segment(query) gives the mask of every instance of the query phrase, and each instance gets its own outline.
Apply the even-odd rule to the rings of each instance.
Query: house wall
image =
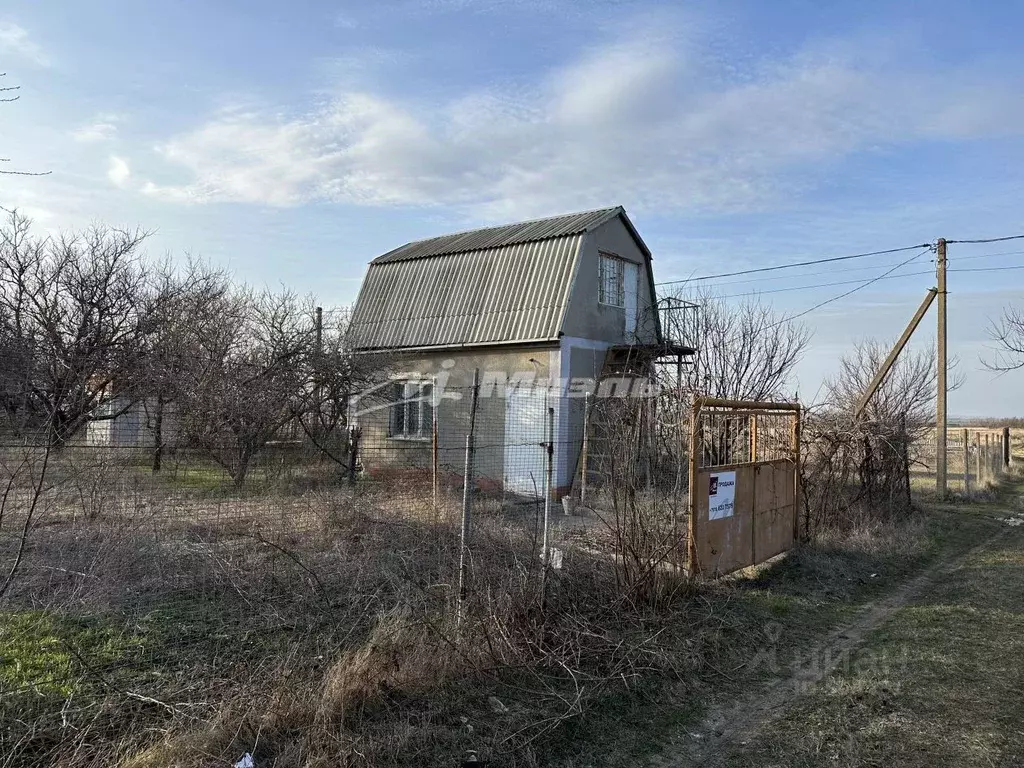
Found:
[[[607,342],[613,344],[635,343],[652,344],[658,342],[654,311],[655,298],[652,294],[650,263],[621,219],[617,216],[589,233],[582,244],[562,330],[565,336]],[[625,309],[599,304],[599,254],[603,251],[640,265],[640,272],[637,301],[638,307],[638,320],[636,333],[627,337],[625,330]]]
[[[387,373],[397,378],[433,377],[442,396],[437,406],[439,462],[442,474],[460,482],[464,466],[465,440],[468,430],[474,369],[479,369],[482,383],[476,418],[475,474],[478,486],[485,488],[503,487],[508,462],[536,469],[538,486],[543,484],[543,452],[533,441],[517,437],[507,429],[506,418],[507,404],[503,382],[505,376],[534,376],[534,380],[546,380],[559,374],[561,349],[556,345],[523,348],[493,348],[406,354],[395,358]],[[353,421],[360,427],[362,464],[370,476],[385,477],[393,475],[429,477],[432,465],[432,441],[397,437],[389,435],[391,386],[384,382],[378,391],[353,402]],[[541,422],[537,428],[542,430],[544,401],[541,397],[535,413],[529,414]],[[560,416],[560,408],[556,408],[556,423]]]
[[[113,419],[103,419],[89,422],[86,428],[86,444],[97,446],[153,448],[155,440],[156,399],[147,399],[133,404]],[[165,446],[173,446],[178,440],[178,419],[175,404],[164,404],[164,411],[161,426],[161,438]],[[103,407],[107,413],[118,412],[125,408],[126,401],[116,398]]]

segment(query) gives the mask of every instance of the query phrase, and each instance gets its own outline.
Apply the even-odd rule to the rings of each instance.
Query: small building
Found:
[[[159,406],[155,398],[146,398],[134,402],[118,396],[104,403],[99,409],[98,418],[91,419],[86,426],[86,442],[89,446],[119,448],[141,448],[152,450],[159,444],[166,447],[175,445],[179,435],[179,422],[177,409],[174,403],[162,402]]]
[[[388,378],[354,402],[353,415],[362,432],[362,464],[371,475],[432,467],[433,430],[436,422],[439,462],[452,474],[459,476],[470,417],[474,371],[479,371],[480,386],[474,433],[477,448],[474,474],[478,483],[518,494],[541,495],[544,488],[548,429],[554,428],[554,484],[561,494],[569,489],[577,470],[588,397],[650,396],[650,361],[672,355],[680,361],[694,350],[664,338],[649,250],[621,206],[452,234],[406,244],[371,261],[351,317],[351,337],[357,353],[380,356],[387,362]]]

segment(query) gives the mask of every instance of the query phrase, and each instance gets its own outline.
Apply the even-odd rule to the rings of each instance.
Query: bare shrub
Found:
[[[856,415],[856,407],[888,353],[888,347],[874,340],[859,343],[850,354],[841,358],[839,374],[827,383],[826,403],[810,411],[805,419],[803,435],[805,535],[811,536],[833,527],[848,530],[876,520],[908,515],[913,509],[910,484],[911,446],[931,429],[936,382],[935,350],[905,350],[868,404],[861,418]]]

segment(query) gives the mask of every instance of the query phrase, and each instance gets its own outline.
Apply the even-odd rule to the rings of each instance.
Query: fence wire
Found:
[[[983,427],[956,427],[947,430],[947,488],[952,491],[968,493],[989,489],[998,482],[1012,458],[1012,445],[1006,445],[1003,441],[1011,439],[1010,429]],[[911,475],[913,484],[920,489],[934,489],[936,485],[937,451],[935,430],[931,430],[911,445]]]
[[[145,754],[164,733],[200,730],[232,708],[255,712],[280,710],[283,681],[322,681],[366,647],[381,647],[384,627],[430,627],[441,637],[456,638],[456,618],[465,633],[492,631],[495,611],[557,610],[561,579],[585,579],[596,589],[633,590],[665,575],[649,571],[652,558],[668,559],[685,527],[685,454],[665,453],[688,428],[675,421],[682,408],[662,415],[658,399],[571,402],[543,387],[476,397],[472,387],[446,387],[442,399],[429,390],[432,382],[405,379],[358,403],[332,433],[313,434],[290,423],[259,447],[242,440],[196,446],[176,426],[181,415],[167,407],[157,436],[150,404],[140,404],[114,419],[97,421],[60,446],[7,434],[0,456],[0,748],[5,766],[114,764],[116,755]],[[317,731],[318,709],[312,706],[296,725],[299,733]],[[247,732],[232,741],[207,748],[226,760]]]

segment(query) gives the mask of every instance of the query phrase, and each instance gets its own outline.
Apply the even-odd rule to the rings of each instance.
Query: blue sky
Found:
[[[408,240],[478,225],[623,203],[655,254],[656,277],[665,280],[934,241],[1024,233],[1024,59],[1018,41],[1024,6],[1016,2],[844,2],[725,0],[668,4],[622,0],[441,0],[364,3],[295,2],[7,2],[0,11],[0,68],[22,97],[0,109],[0,156],[11,156],[10,168],[54,171],[46,177],[0,177],[0,205],[23,207],[43,229],[61,229],[102,221],[153,228],[150,253],[200,254],[252,283],[287,284],[330,305],[353,300],[367,260]],[[950,274],[950,337],[967,382],[951,396],[951,410],[962,415],[1024,414],[1024,375],[993,377],[979,366],[988,321],[1006,302],[1024,303],[1024,269]],[[880,282],[804,318],[816,335],[799,373],[800,394],[811,400],[839,355],[860,337],[894,338],[933,281],[926,274]],[[726,294],[872,277],[900,260],[893,256],[802,270],[826,274],[720,286]],[[953,269],[1024,265],[1024,241],[949,248]],[[851,286],[834,286],[764,295],[785,312],[803,310]],[[930,269],[925,257],[899,273]],[[927,320],[919,343],[928,343],[933,323]]]

